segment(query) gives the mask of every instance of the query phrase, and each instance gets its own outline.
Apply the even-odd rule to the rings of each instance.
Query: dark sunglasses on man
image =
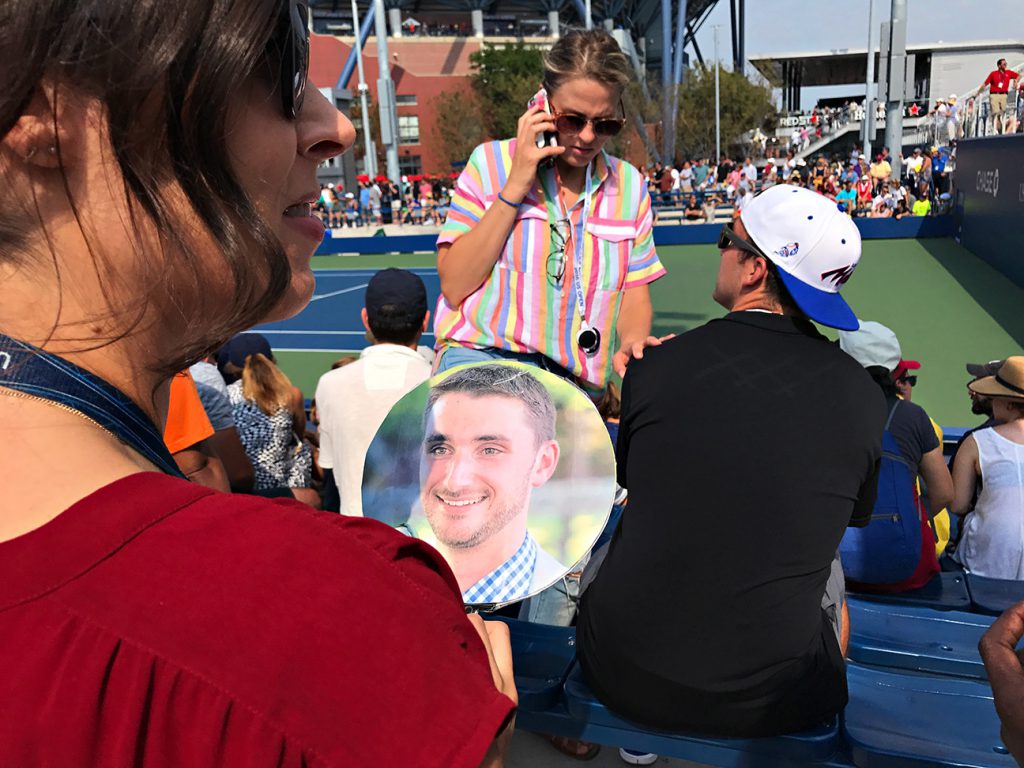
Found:
[[[285,0],[278,24],[268,44],[273,58],[280,60],[280,87],[282,98],[282,106],[285,117],[293,120],[297,117],[302,107],[309,66],[309,49],[308,8],[305,0]]]
[[[720,233],[717,245],[718,250],[724,250],[732,246],[734,246],[755,255],[767,258],[759,248],[754,244],[740,237],[732,228],[730,224],[724,224]]]
[[[899,382],[907,384],[912,387],[916,386],[917,380],[918,379],[917,375],[902,375],[898,380]]]

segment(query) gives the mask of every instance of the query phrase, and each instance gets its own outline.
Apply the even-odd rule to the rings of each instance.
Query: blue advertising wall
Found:
[[[957,194],[956,237],[964,247],[993,266],[1019,286],[1024,287],[1024,133],[1007,136],[996,136],[963,141],[958,144],[955,175]]]
[[[331,238],[329,231],[317,251],[317,255],[345,253],[373,254],[399,252],[434,251],[437,235],[431,234]],[[917,238],[948,237],[953,235],[954,227],[953,216],[907,217],[900,220],[888,219],[854,219],[863,239]],[[691,225],[661,225],[653,227],[655,243],[660,246],[671,245],[708,244],[717,242],[722,224],[695,224]]]

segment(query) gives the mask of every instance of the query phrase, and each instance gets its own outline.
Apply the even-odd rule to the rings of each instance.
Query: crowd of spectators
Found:
[[[451,189],[450,182],[437,178],[419,177],[411,178],[403,176],[398,184],[385,178],[357,180],[356,190],[346,192],[342,182],[321,184],[319,199],[315,206],[315,210],[327,227],[334,229],[346,228],[377,227],[388,224],[441,226],[446,221],[450,204]]]
[[[848,156],[820,155],[808,162],[789,150],[783,158],[771,156],[755,164],[752,157],[732,159],[724,155],[717,163],[707,157],[664,166],[658,163],[647,169],[648,184],[657,215],[667,221],[669,214],[679,214],[684,222],[714,222],[717,216],[737,217],[752,195],[779,183],[808,188],[834,201],[853,217],[888,218],[900,219],[907,216],[926,216],[945,209],[950,196],[955,152],[947,146],[916,147],[909,157],[900,157],[900,175],[894,174],[888,147],[884,147],[870,162],[855,144]]]

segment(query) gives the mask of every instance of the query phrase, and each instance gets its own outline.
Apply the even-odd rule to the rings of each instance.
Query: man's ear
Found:
[[[539,487],[545,484],[551,477],[557,467],[560,454],[560,448],[558,442],[554,440],[547,440],[539,447],[531,474],[530,481],[532,487]]]
[[[65,153],[71,139],[66,131],[59,129],[54,110],[58,91],[51,86],[40,84],[23,111],[2,142],[3,146],[23,162],[34,167],[51,169],[61,167],[60,155]],[[66,113],[68,105],[65,103],[62,111]]]
[[[426,333],[429,326],[430,314],[431,316],[430,310],[427,310],[424,317],[422,325],[422,332]]]
[[[366,332],[364,337],[372,344],[376,342],[374,338],[368,322],[368,314],[366,309],[364,306],[361,310],[361,319]]]
[[[743,265],[742,283],[745,288],[752,288],[760,286],[764,281],[767,275],[768,270],[767,261],[765,257],[750,256]]]

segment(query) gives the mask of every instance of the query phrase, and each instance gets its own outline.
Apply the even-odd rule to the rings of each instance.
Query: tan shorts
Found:
[[[990,96],[990,106],[992,115],[997,116],[1001,115],[1005,112],[1007,103],[1007,93],[992,93]]]

